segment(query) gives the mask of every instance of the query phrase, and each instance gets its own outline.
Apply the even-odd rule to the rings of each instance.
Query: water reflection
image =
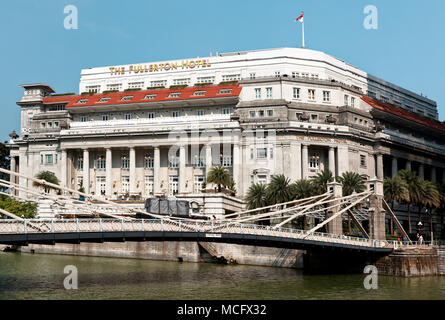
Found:
[[[0,299],[278,299],[282,300],[287,299],[445,299],[445,281],[444,277],[400,278],[379,276],[379,290],[366,290],[363,286],[364,275],[304,275],[298,270],[251,266],[220,265],[125,259],[52,255],[37,255],[18,253],[0,253]],[[78,268],[79,290],[64,290],[63,285],[64,274],[63,270],[66,265],[74,265]]]

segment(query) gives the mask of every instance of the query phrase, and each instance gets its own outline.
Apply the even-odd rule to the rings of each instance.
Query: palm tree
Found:
[[[445,205],[445,184],[439,184],[438,186],[440,202],[439,209],[438,207],[441,217],[441,238],[443,238],[445,234],[445,228],[443,228],[444,223]]]
[[[268,204],[266,198],[266,194],[267,186],[264,184],[252,184],[249,188],[247,193],[245,197],[245,201],[247,204],[247,209],[250,210],[267,206]]]
[[[296,200],[308,198],[314,195],[315,195],[316,192],[314,184],[310,181],[309,180],[301,179],[302,180],[298,180],[291,185],[292,191],[292,198]]]
[[[217,185],[218,187],[218,192],[222,192],[222,186],[225,186],[230,185],[230,181],[231,181],[230,175],[227,169],[223,167],[219,166],[217,166],[210,169],[207,176],[207,183],[213,183]]]
[[[293,199],[295,199],[295,200],[308,198],[316,194],[317,189],[313,182],[308,180],[303,179],[299,180],[298,180],[292,184],[291,188],[292,188]],[[307,215],[304,215],[302,220],[303,224],[303,230],[307,229],[306,228]]]
[[[352,172],[344,172],[341,176],[336,178],[338,182],[342,184],[343,196],[348,196],[352,194],[353,192],[360,193],[366,190],[366,186],[365,185],[364,180],[358,173]]]
[[[434,209],[436,209],[440,207],[440,195],[438,187],[435,183],[428,181],[423,181],[423,188],[425,192],[421,202],[424,207],[428,210],[429,216],[430,232],[433,231],[433,224],[432,220],[433,214]],[[420,216],[419,221],[421,221],[421,217]]]
[[[384,197],[387,202],[391,203],[391,208],[394,212],[394,205],[396,201],[399,203],[408,201],[409,197],[407,186],[405,182],[401,177],[397,175],[393,178],[388,178],[390,177],[385,178],[384,183]],[[391,236],[393,233],[393,221],[394,220],[390,219],[390,230]]]
[[[40,171],[35,177],[35,178],[40,180],[44,180],[47,182],[57,185],[59,185],[59,180],[53,172],[47,171]],[[34,181],[32,186],[39,187],[43,187],[45,193],[49,193],[52,190],[56,190],[58,189],[53,187]]]
[[[287,202],[292,200],[293,196],[292,191],[292,187],[290,181],[290,179],[285,177],[285,176],[281,174],[279,175],[273,175],[269,184],[266,190],[266,198],[268,203],[273,204],[277,204]]]
[[[418,203],[418,199],[421,197],[420,193],[421,183],[420,179],[415,172],[408,170],[399,170],[398,174],[405,183],[408,191],[408,197],[405,201],[407,204],[409,231],[407,232],[411,233],[412,229],[411,222],[411,205],[414,203]]]
[[[319,194],[323,194],[323,193],[327,192],[327,184],[334,181],[334,178],[332,172],[328,170],[326,170],[319,173],[314,177],[312,178],[312,182],[313,182],[316,188],[316,192]]]

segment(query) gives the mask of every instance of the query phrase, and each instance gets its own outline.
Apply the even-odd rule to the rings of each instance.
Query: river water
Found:
[[[445,277],[402,278],[383,276],[378,276],[378,290],[365,290],[363,283],[366,275],[304,275],[300,270],[253,266],[208,264],[204,263],[184,263],[160,261],[55,255],[0,252],[0,300],[9,299],[169,299],[270,299],[274,300],[317,299],[445,299]],[[66,290],[63,285],[65,276],[64,269],[68,265],[74,265],[78,271],[78,290]]]

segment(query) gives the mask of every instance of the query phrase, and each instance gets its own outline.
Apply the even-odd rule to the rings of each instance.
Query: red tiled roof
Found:
[[[45,98],[43,102],[48,104],[59,103],[67,103],[65,107],[69,108],[72,107],[99,106],[108,105],[125,104],[145,102],[173,101],[178,100],[189,100],[228,97],[238,97],[241,91],[241,87],[237,84],[233,85],[221,85],[197,87],[190,87],[175,89],[160,89],[137,91],[118,92],[112,93],[88,95],[56,96]],[[193,95],[197,91],[205,91],[205,95]],[[122,97],[131,96],[134,97],[130,100],[122,101]],[[172,93],[180,93],[179,97],[168,97]],[[220,92],[225,89],[231,89],[231,93],[222,93]],[[111,98],[105,102],[97,102],[102,98]],[[155,97],[151,99],[144,99],[148,95],[155,95]],[[85,103],[77,103],[83,99],[87,99]]]
[[[431,120],[397,107],[392,106],[379,102],[367,97],[360,98],[374,108],[387,112],[402,118],[424,125],[431,128],[439,130],[445,132],[445,125]]]

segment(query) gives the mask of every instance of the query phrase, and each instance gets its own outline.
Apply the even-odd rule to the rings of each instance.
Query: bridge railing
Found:
[[[267,226],[252,224],[245,224],[232,222],[172,220],[150,219],[146,219],[142,220],[138,219],[129,220],[119,219],[33,219],[21,221],[16,220],[2,219],[0,222],[0,234],[56,233],[77,232],[107,232],[140,231],[183,232],[192,232],[213,233],[236,234],[252,235],[299,239],[344,244],[367,247],[383,247],[394,246],[398,245],[387,241],[376,240],[317,232],[308,234],[307,231],[288,228],[274,228]]]

